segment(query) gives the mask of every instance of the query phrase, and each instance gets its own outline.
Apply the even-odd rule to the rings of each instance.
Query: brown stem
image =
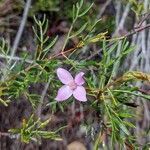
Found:
[[[148,25],[141,27],[137,29],[134,29],[124,35],[117,38],[115,39],[119,39],[122,40],[126,38],[139,32],[143,30],[145,30],[145,29],[150,27],[150,24],[146,24]],[[90,56],[85,60],[89,60],[95,56],[102,51],[102,48],[100,49],[95,52]],[[107,46],[109,47],[113,45],[113,43],[109,43]]]

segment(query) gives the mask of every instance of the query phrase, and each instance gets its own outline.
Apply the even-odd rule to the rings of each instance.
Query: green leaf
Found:
[[[124,121],[123,122],[124,124],[132,128],[136,128],[136,126],[130,122]]]
[[[119,124],[118,122],[118,124],[122,131],[128,135],[130,135],[129,131],[128,130],[124,124],[120,122]]]
[[[83,2],[85,1],[81,0],[80,1],[79,5],[81,9],[82,5],[83,7]]]
[[[51,120],[51,118],[42,123],[40,125],[38,128],[45,128],[47,125]]]
[[[10,104],[10,100],[4,100],[0,98],[0,103],[1,103],[5,106],[7,107],[8,105],[9,102]]]
[[[148,100],[150,100],[150,95],[141,94],[137,95]]]
[[[92,3],[87,9],[82,12],[79,16],[80,17],[84,16],[92,7],[94,3]]]
[[[126,135],[130,135],[130,134],[128,130],[125,125],[124,123],[123,125],[123,121],[118,117],[116,118],[117,117],[113,118],[113,120],[111,121],[115,122],[116,126],[118,126]],[[114,126],[115,128],[115,125]]]
[[[46,18],[45,25],[43,32],[43,35],[45,35],[47,31],[48,27],[48,20]]]
[[[35,35],[38,39],[40,42],[40,38],[37,33],[35,28],[33,26],[32,28]]]
[[[16,134],[20,132],[20,129],[9,129],[8,132],[12,132],[10,133]]]
[[[119,117],[128,118],[129,118],[133,117],[133,115],[128,113],[119,113]]]
[[[53,40],[47,47],[43,49],[43,52],[45,52],[51,48],[56,42],[58,38],[58,36],[56,36]]]
[[[76,9],[75,11],[75,5],[73,5],[72,12],[72,20],[74,20],[76,15],[76,11],[75,13]]]
[[[70,38],[72,38],[77,36],[81,33],[83,32],[83,31],[86,27],[88,23],[85,23],[78,31],[69,37]]]
[[[34,120],[32,119],[34,119],[34,115],[32,114],[29,119],[28,122],[29,127],[31,124],[32,126],[32,124]]]

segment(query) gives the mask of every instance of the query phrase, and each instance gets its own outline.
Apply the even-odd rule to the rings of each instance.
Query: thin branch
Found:
[[[21,58],[16,56],[12,57],[12,56],[0,54],[0,58],[7,59],[9,59],[17,61],[23,61],[27,63],[32,64],[34,62],[32,60],[28,59]]]
[[[146,24],[148,25],[141,27],[137,29],[134,29],[124,35],[117,38],[114,39],[122,40],[137,33],[142,31],[145,30],[145,29],[150,27],[150,24]],[[79,48],[77,47],[75,47],[70,49],[69,49],[63,52],[61,52],[55,55],[49,57],[48,59],[50,60],[62,55],[63,57],[64,55],[64,54],[75,51]],[[102,49],[100,49],[94,53],[89,57],[85,60],[87,60],[91,59],[93,57],[98,54],[98,53],[102,51]],[[113,43],[109,43],[108,46],[109,47],[113,45]],[[80,48],[82,47],[78,47]]]
[[[131,31],[122,36],[118,37],[118,39],[122,40],[137,33],[142,31],[145,30],[145,29],[150,27],[150,24],[147,24],[147,25],[139,28],[135,30],[131,30]],[[85,60],[89,60],[95,56],[103,50],[101,49],[100,49],[94,53]],[[108,46],[109,47],[113,45],[113,43],[109,43]]]
[[[134,27],[137,28],[138,28],[142,26],[143,22],[147,20],[149,18],[150,14],[149,12],[148,14],[146,14],[138,24],[138,25]]]
[[[19,134],[13,134],[6,132],[0,132],[0,139],[2,136],[9,137],[11,139],[19,139]]]
[[[7,70],[8,71],[6,68],[11,68],[11,63],[13,59],[17,49],[22,35],[25,25],[27,18],[28,12],[31,5],[31,1],[33,0],[27,0],[23,14],[22,20],[20,25],[19,28],[19,29],[16,36],[12,49],[10,57],[7,65],[3,72],[3,75],[1,79],[2,81],[6,79],[8,74]]]
[[[49,77],[48,81],[45,85],[44,90],[42,92],[40,100],[40,103],[37,109],[37,115],[40,119],[41,118],[41,114],[43,102],[48,89],[51,79],[51,77]]]
[[[126,18],[130,10],[130,4],[129,2],[126,6],[125,10],[123,14],[119,23],[120,24],[116,26],[118,26],[114,34],[114,35],[117,34],[120,29],[123,29]]]
[[[124,35],[122,38],[125,38],[139,32],[145,30],[145,29],[150,27],[150,24],[148,24],[144,26],[137,29],[131,31]]]
[[[97,17],[98,19],[101,18],[101,17],[105,11],[107,7],[111,2],[113,0],[107,0],[103,6],[104,7],[100,8],[100,11]]]
[[[31,6],[31,1],[33,0],[27,0],[23,14],[22,20],[20,25],[19,28],[19,29],[16,36],[12,49],[11,56],[9,62],[10,65],[11,63],[11,61],[15,54],[19,44],[22,34],[24,29],[28,14],[30,6]]]

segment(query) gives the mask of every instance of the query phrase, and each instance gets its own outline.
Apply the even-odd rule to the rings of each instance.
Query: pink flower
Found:
[[[62,68],[58,68],[57,71],[57,75],[60,81],[64,84],[58,91],[57,95],[55,99],[58,101],[62,101],[66,100],[73,95],[75,99],[80,100],[78,101],[83,101],[83,102],[87,101],[86,95],[86,91],[84,87],[82,86],[85,82],[83,78],[84,73],[82,72],[78,73],[75,77],[75,79],[73,79],[72,75],[66,70]]]

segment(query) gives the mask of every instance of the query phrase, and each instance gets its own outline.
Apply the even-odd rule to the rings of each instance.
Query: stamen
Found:
[[[77,88],[77,84],[73,81],[74,82],[71,82],[67,85],[73,90],[75,90]]]

